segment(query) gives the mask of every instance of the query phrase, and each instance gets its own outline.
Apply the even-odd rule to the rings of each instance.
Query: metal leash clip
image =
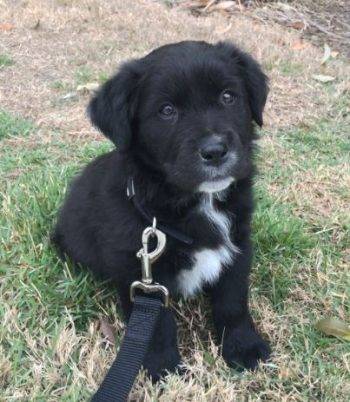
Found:
[[[164,286],[154,282],[153,281],[151,266],[164,252],[166,244],[166,235],[156,228],[156,218],[154,218],[152,227],[148,227],[143,231],[142,238],[142,243],[143,247],[137,252],[136,256],[141,259],[142,271],[142,281],[135,281],[131,284],[130,291],[130,298],[132,302],[134,302],[136,289],[139,289],[146,293],[161,293],[163,296],[163,301],[166,308],[169,304],[169,290]],[[155,236],[157,239],[157,244],[155,249],[150,252],[148,251],[149,239]]]

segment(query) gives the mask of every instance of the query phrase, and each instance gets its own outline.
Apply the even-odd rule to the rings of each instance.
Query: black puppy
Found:
[[[141,59],[126,63],[115,76],[105,83],[90,103],[89,112],[92,122],[117,146],[115,150],[94,160],[74,182],[59,216],[53,239],[60,250],[74,261],[88,267],[95,273],[114,281],[118,289],[122,307],[127,320],[132,307],[129,297],[130,284],[141,277],[140,262],[135,255],[141,246],[141,235],[144,228],[149,225],[140,212],[128,198],[126,193],[128,179],[133,178],[137,202],[143,210],[167,227],[183,233],[192,240],[192,245],[168,234],[166,251],[153,267],[154,279],[168,288],[173,299],[178,296],[191,297],[203,289],[211,298],[213,318],[224,359],[231,367],[237,364],[250,368],[256,367],[259,359],[264,360],[269,356],[269,348],[256,331],[248,307],[248,279],[252,256],[250,221],[253,209],[252,194],[252,178],[254,171],[252,159],[254,134],[253,119],[260,127],[263,122],[262,116],[268,90],[266,77],[253,59],[229,43],[210,44],[203,42],[188,41],[160,47]],[[155,379],[165,370],[174,370],[180,361],[176,340],[176,326],[171,317],[165,315],[158,323],[155,336],[144,365]]]

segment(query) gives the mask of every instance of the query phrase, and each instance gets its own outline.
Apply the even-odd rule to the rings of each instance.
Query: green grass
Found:
[[[110,149],[109,142],[87,143],[74,147],[61,140],[59,134],[53,135],[49,144],[36,143],[29,147],[36,130],[31,123],[2,111],[0,115],[0,137],[22,140],[19,144],[5,144],[2,148],[1,174],[0,257],[1,286],[0,291],[0,343],[0,400],[9,400],[16,392],[20,400],[56,400],[71,401],[86,400],[92,392],[88,363],[106,366],[108,352],[98,341],[99,337],[96,322],[99,315],[108,315],[118,322],[114,290],[102,283],[96,281],[86,272],[76,272],[70,263],[61,263],[49,242],[50,232],[69,181],[84,164]],[[347,296],[350,283],[344,260],[344,251],[348,245],[345,232],[348,228],[343,221],[336,228],[339,238],[321,229],[327,227],[327,219],[298,211],[298,200],[285,200],[286,189],[293,183],[292,177],[300,178],[307,173],[317,178],[319,165],[335,169],[349,162],[348,144],[343,126],[323,121],[308,129],[295,129],[278,133],[275,141],[284,159],[273,149],[264,148],[257,159],[262,173],[256,182],[256,198],[257,208],[254,221],[255,260],[252,281],[252,303],[255,307],[254,314],[263,327],[265,322],[272,322],[270,337],[276,360],[256,374],[248,373],[244,375],[228,370],[224,365],[215,368],[216,361],[201,343],[204,360],[216,376],[223,376],[231,383],[246,382],[251,398],[258,400],[266,395],[292,395],[299,400],[346,401],[347,370],[343,360],[350,349],[348,343],[322,335],[314,327],[315,320],[325,315],[349,317],[349,302]],[[289,375],[282,376],[280,367],[288,367]],[[346,188],[343,195],[334,198],[335,203],[346,196]],[[101,373],[95,367],[91,374]],[[336,209],[331,214],[338,214],[340,210]],[[273,184],[274,192],[269,191]]]
[[[7,137],[26,136],[33,131],[33,124],[29,121],[19,117],[13,115],[5,111],[0,109],[0,140]]]
[[[1,277],[6,278],[1,287],[1,298],[0,315],[3,319],[14,311],[18,314],[18,328],[13,328],[10,324],[0,328],[0,339],[2,347],[0,358],[11,362],[11,371],[15,378],[10,375],[0,379],[2,389],[11,383],[19,387],[33,386],[33,397],[43,401],[70,378],[70,362],[62,366],[59,372],[63,380],[49,385],[42,382],[42,388],[36,392],[32,375],[32,359],[40,355],[50,371],[57,369],[50,362],[55,353],[55,343],[61,330],[72,320],[77,331],[85,331],[90,321],[106,310],[113,311],[111,305],[112,295],[108,287],[93,280],[88,273],[74,271],[71,264],[62,264],[49,243],[50,232],[69,180],[77,171],[81,163],[87,162],[94,155],[108,150],[110,146],[106,142],[97,148],[95,144],[87,145],[73,157],[73,150],[70,164],[59,163],[59,156],[66,157],[71,150],[69,146],[59,142],[54,142],[48,147],[39,145],[29,150],[25,145],[22,149],[7,147],[4,153],[0,183],[2,189],[0,201],[2,208],[0,222],[0,267]],[[17,119],[12,119],[12,126],[7,123],[8,134],[22,136],[27,134],[27,124],[21,124],[22,132]],[[35,351],[28,349],[28,333],[34,340],[44,339],[47,344],[37,346]],[[14,169],[23,169],[23,173],[13,180],[9,180],[5,177]],[[79,396],[87,394],[88,390],[80,389]],[[70,391],[67,389],[66,399],[70,400]],[[73,358],[77,360],[80,356],[76,353]],[[71,395],[77,394],[76,388]]]
[[[110,74],[105,73],[107,72],[101,71],[97,72],[86,66],[80,68],[76,71],[75,76],[76,85],[83,85],[92,82],[97,82],[101,84],[102,84],[107,81],[107,80],[110,76]]]
[[[14,64],[14,60],[9,56],[5,54],[0,54],[0,69],[4,67],[12,66]]]
[[[57,80],[51,83],[50,87],[58,91],[68,91],[72,89],[72,85],[68,82],[65,82],[61,80]]]
[[[296,63],[291,61],[285,60],[286,61],[281,61],[278,66],[279,70],[282,74],[282,75],[289,76],[296,76],[300,75],[303,71],[304,67],[302,63]]]
[[[273,71],[275,69],[279,71],[282,75],[295,77],[302,74],[304,70],[304,66],[302,63],[293,61],[293,60],[288,59],[282,60],[279,59],[275,60],[271,60],[271,59],[263,62],[264,69],[269,72]]]
[[[95,75],[93,71],[87,66],[83,66],[78,69],[75,74],[75,78],[77,85],[82,85],[92,81],[93,80],[94,80]]]

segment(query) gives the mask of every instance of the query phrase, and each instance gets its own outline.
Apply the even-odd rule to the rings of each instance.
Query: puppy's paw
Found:
[[[150,351],[148,352],[144,361],[143,366],[147,371],[153,382],[158,382],[162,376],[163,378],[166,374],[176,372],[181,373],[181,365],[180,367],[181,360],[180,355],[177,348],[168,348],[162,351]]]
[[[233,328],[224,334],[222,353],[224,359],[229,366],[238,369],[246,368],[253,370],[258,366],[259,361],[266,361],[270,355],[270,347],[253,328],[249,327],[250,328]]]

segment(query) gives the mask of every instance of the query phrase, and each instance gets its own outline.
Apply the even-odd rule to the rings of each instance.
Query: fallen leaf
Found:
[[[309,46],[308,45],[305,41],[299,40],[293,43],[295,44],[292,45],[292,49],[295,50],[301,50]]]
[[[16,27],[12,24],[10,23],[1,23],[0,26],[0,31],[9,31],[14,29]]]
[[[344,322],[336,318],[324,318],[326,319],[322,319],[316,323],[316,328],[327,335],[329,335],[339,337],[348,341],[350,341],[350,327]]]
[[[206,8],[206,11],[210,12],[223,10],[227,10],[232,9],[237,7],[237,5],[235,1],[223,1],[219,3],[211,5],[209,8]]]
[[[232,22],[230,22],[229,25],[224,28],[218,28],[215,30],[215,34],[220,35],[222,35],[228,32],[232,27]]]
[[[108,322],[106,318],[102,317],[99,318],[100,325],[100,329],[104,337],[110,344],[114,345],[115,343],[115,328]]]
[[[63,101],[72,100],[77,100],[78,98],[78,96],[76,92],[70,92],[60,97],[59,100]]]
[[[287,25],[289,27],[300,30],[305,28],[305,25],[303,21],[294,21],[296,22],[292,22]]]
[[[321,65],[325,64],[331,56],[331,50],[329,46],[325,43],[324,46],[324,53],[323,57],[321,61]]]
[[[339,52],[337,51],[331,51],[331,55],[334,59],[335,58],[339,55]]]
[[[335,80],[336,78],[332,76],[324,75],[313,75],[312,77],[316,80],[323,83],[327,83]]]
[[[40,19],[38,19],[35,24],[30,28],[34,30],[40,29],[39,28],[41,24],[41,23]]]
[[[95,82],[91,82],[93,83],[88,83],[81,85],[80,84],[77,88],[77,92],[82,93],[90,93],[95,91],[99,88],[100,84]]]

